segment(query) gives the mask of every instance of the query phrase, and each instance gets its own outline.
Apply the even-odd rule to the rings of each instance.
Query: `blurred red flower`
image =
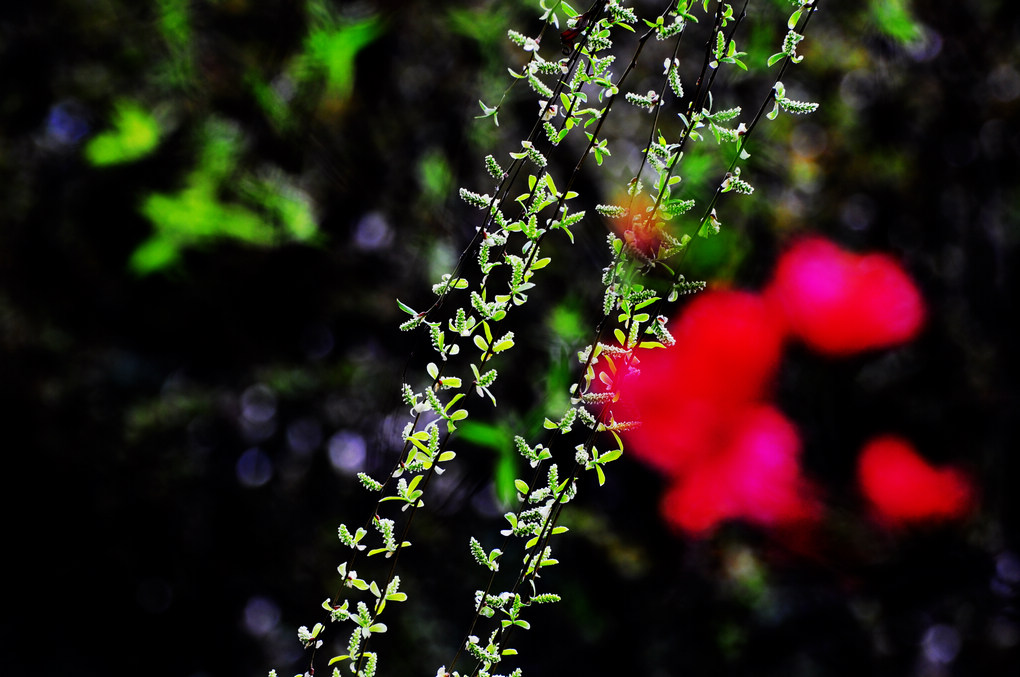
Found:
[[[881,254],[858,255],[844,250],[824,239],[812,237],[799,241],[781,257],[766,293],[767,298],[785,319],[790,332],[814,349],[825,354],[844,355],[863,350],[892,346],[916,337],[924,321],[925,311],[922,297],[910,277],[894,259]]]
[[[692,535],[704,536],[725,520],[740,519],[767,527],[791,526],[812,521],[820,512],[819,506],[811,497],[811,487],[802,475],[799,461],[801,444],[796,428],[774,407],[767,405],[750,405],[732,413],[716,449],[688,472],[679,476],[662,501],[662,512],[669,522]]]
[[[896,525],[928,521],[941,521],[965,516],[973,506],[973,491],[969,478],[961,471],[955,468],[936,469],[927,463],[906,440],[893,436],[883,436],[871,440],[864,448],[858,460],[858,479],[862,492],[873,508],[881,521]]]
[[[638,372],[622,382],[621,402],[630,417],[640,419],[642,426],[628,433],[628,447],[636,456],[673,478],[674,484],[663,501],[663,513],[669,522],[691,534],[704,535],[727,519],[744,519],[758,524],[776,526],[804,521],[818,512],[807,496],[807,482],[802,478],[799,464],[800,442],[796,429],[776,408],[763,403],[781,358],[784,330],[760,295],[719,289],[695,297],[671,328],[676,346],[642,353]]]
[[[672,348],[638,352],[636,368],[608,380],[620,395],[612,410],[616,421],[638,420],[641,426],[626,433],[628,450],[669,477],[673,485],[661,501],[664,518],[690,535],[705,536],[726,520],[739,519],[769,527],[797,527],[816,522],[822,513],[816,486],[804,477],[800,461],[801,445],[798,430],[770,401],[770,390],[787,336],[794,336],[816,351],[837,356],[898,344],[915,337],[924,322],[925,308],[917,288],[903,269],[891,258],[879,254],[856,255],[818,237],[799,241],[782,256],[764,295],[720,289],[703,293],[691,301],[670,328],[676,342]],[[859,479],[865,494],[883,521],[908,522],[956,517],[970,509],[973,494],[969,480],[956,469],[933,470],[903,440],[882,437],[869,445],[860,458]]]
[[[733,409],[763,398],[778,366],[782,347],[782,326],[777,323],[760,297],[752,293],[719,290],[706,292],[694,298],[670,329],[677,343],[673,348],[644,351],[640,354],[639,374],[624,380],[620,389],[622,406],[614,411],[618,420],[639,419],[643,425],[629,434],[630,447],[636,456],[667,474],[682,472],[719,447],[731,423]]]

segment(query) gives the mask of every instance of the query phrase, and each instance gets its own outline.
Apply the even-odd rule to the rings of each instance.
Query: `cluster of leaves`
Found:
[[[314,201],[301,178],[273,163],[254,172],[239,171],[243,156],[251,154],[243,125],[226,116],[207,114],[194,140],[203,149],[193,170],[185,177],[183,189],[173,193],[151,192],[141,200],[140,214],[151,223],[153,232],[132,254],[129,266],[140,277],[174,267],[187,250],[226,240],[264,248],[291,242],[314,244],[322,240]],[[109,122],[84,145],[83,156],[92,166],[108,170],[142,161],[161,151],[165,141],[182,130],[198,105],[180,106],[181,94],[194,97],[194,83],[202,79],[197,73],[198,45],[195,35],[201,12],[182,0],[163,0],[148,10],[154,13],[166,57],[147,71],[145,87],[151,101],[123,98],[114,102]],[[314,102],[321,106],[339,105],[352,96],[355,56],[382,33],[381,21],[373,16],[351,21],[323,0],[305,0],[301,9],[309,18],[300,49],[275,73],[250,68],[241,82],[276,133],[286,136],[294,132],[295,121],[303,118],[304,93],[321,88]]]
[[[481,102],[482,116],[496,123],[510,92],[522,81],[539,97],[537,118],[529,136],[510,152],[506,168],[492,155],[485,157],[484,168],[495,184],[488,194],[461,187],[460,198],[483,212],[475,238],[463,251],[456,268],[433,285],[436,301],[422,311],[397,301],[407,318],[400,330],[425,332],[436,358],[427,364],[422,384],[403,383],[402,396],[411,416],[402,433],[404,449],[389,475],[380,480],[361,473],[361,484],[380,497],[366,525],[356,529],[341,524],[338,534],[352,554],[339,568],[341,583],[337,594],[323,603],[331,621],[352,624],[346,652],[331,658],[330,665],[346,662],[353,675],[371,677],[376,671],[379,656],[368,648],[370,638],[387,630],[380,618],[388,602],[405,601],[395,569],[416,511],[425,506],[429,484],[457,456],[448,446],[459,425],[468,418],[471,394],[497,405],[495,360],[514,347],[514,332],[501,329],[514,309],[526,303],[540,271],[552,262],[539,252],[547,235],[560,230],[573,243],[573,230],[587,215],[570,204],[579,194],[571,188],[588,156],[600,166],[612,155],[602,127],[619,97],[654,114],[642,163],[626,189],[626,205],[599,205],[596,211],[613,222],[618,233],[609,235],[610,264],[603,270],[604,315],[590,344],[578,351],[582,374],[570,389],[567,409],[544,423],[552,442],[532,444],[517,435],[513,445],[534,471],[532,478],[514,480],[519,507],[505,515],[504,544],[488,551],[476,537],[469,540],[470,555],[490,573],[487,585],[475,593],[475,615],[460,650],[436,675],[489,675],[517,651],[508,644],[512,630],[530,628],[524,612],[533,605],[559,601],[558,594],[537,589],[540,571],[558,563],[552,553],[552,538],[568,530],[557,522],[563,507],[576,496],[582,473],[592,472],[601,486],[606,480],[606,466],[624,454],[620,433],[639,423],[615,420],[609,406],[617,397],[620,378],[637,367],[636,349],[673,345],[661,307],[705,286],[679,274],[679,263],[696,238],[709,238],[721,230],[715,207],[721,193],[752,193],[737,163],[749,157],[744,144],[770,102],[786,102],[778,79],[750,124],[737,123],[741,107],[714,110],[711,92],[716,74],[725,64],[747,69],[734,37],[747,12],[722,1],[711,11],[710,0],[669,2],[639,36],[628,66],[618,75],[612,71],[614,40],[636,31],[641,22],[634,10],[615,0],[596,3],[582,14],[565,2],[541,1],[543,29],[533,38],[511,30],[507,35],[529,58],[495,106]],[[679,170],[687,144],[701,140],[706,127],[732,159],[711,200],[702,205],[678,194]],[[712,25],[703,66],[686,100],[676,55],[699,6]],[[651,37],[673,42],[673,56],[665,62],[659,90],[641,94],[623,90]],[[677,114],[684,125],[679,138],[670,142],[659,130],[658,120],[667,88],[687,105]],[[584,146],[571,173],[556,180],[549,157],[571,150],[570,138]],[[362,556],[394,559],[378,578],[361,577],[354,568]],[[552,28],[559,30],[564,57],[549,61],[540,54],[544,35]],[[511,550],[520,550],[522,563],[501,591],[496,579]],[[306,648],[319,649],[325,627],[322,623],[298,633]],[[698,206],[703,215],[674,234],[667,223]],[[803,28],[817,3],[801,2],[789,22]],[[402,527],[381,514],[387,503],[397,504],[405,514]],[[463,674],[454,669],[464,654],[475,660],[475,669]],[[473,285],[466,268],[476,262],[480,279]],[[796,59],[795,49],[784,44],[785,66]],[[652,175],[646,192],[642,177],[647,169]],[[610,439],[610,448],[600,450],[595,442]],[[354,602],[355,590],[372,597]],[[572,449],[564,459],[556,449]],[[486,633],[481,626],[499,620]],[[365,543],[374,531],[376,544]]]

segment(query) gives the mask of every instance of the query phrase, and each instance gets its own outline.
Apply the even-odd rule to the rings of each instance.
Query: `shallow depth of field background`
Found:
[[[428,347],[398,330],[397,298],[420,308],[473,234],[479,214],[454,196],[458,187],[489,191],[481,158],[515,150],[537,112],[531,93],[514,90],[497,127],[473,117],[499,97],[522,53],[505,39],[507,28],[537,32],[536,2],[297,2],[104,2],[21,3],[0,15],[0,417],[3,424],[6,588],[0,631],[0,665],[5,674],[214,677],[304,672],[296,627],[322,620],[319,603],[332,593],[341,556],[336,526],[364,522],[371,499],[352,477],[391,464],[406,411],[398,396],[402,373],[420,374]],[[588,480],[568,510],[556,568],[541,579],[566,601],[531,614],[532,630],[514,636],[525,675],[1007,675],[1020,668],[1016,328],[1020,29],[1003,2],[843,2],[824,1],[786,83],[792,97],[822,102],[818,114],[763,126],[744,176],[759,188],[752,197],[723,201],[719,211],[727,230],[689,262],[691,276],[753,289],[764,284],[784,243],[799,232],[820,232],[854,250],[889,252],[902,261],[926,296],[931,318],[921,338],[907,346],[836,361],[792,349],[781,370],[776,397],[804,434],[806,470],[825,487],[829,513],[822,538],[806,548],[736,524],[698,542],[670,532],[657,512],[661,479],[629,458],[613,464],[601,491]],[[386,675],[433,675],[464,634],[482,572],[468,556],[468,535],[492,537],[501,526],[500,492],[514,460],[495,445],[454,444],[460,460],[418,519],[400,574],[411,601],[388,612],[390,630],[376,645]],[[498,417],[477,403],[478,421],[532,438],[577,365],[568,359],[598,320],[606,224],[589,214],[573,247],[557,239],[532,302],[510,320],[519,342],[497,383]],[[871,523],[853,482],[854,458],[863,441],[882,431],[906,435],[934,463],[959,463],[976,478],[981,504],[965,522],[890,532]],[[591,204],[613,200],[647,135],[648,114],[622,105],[609,136],[616,170],[585,172],[577,188]],[[759,64],[779,47],[787,2],[748,19],[742,40]],[[717,105],[756,106],[772,82],[737,78],[722,84]],[[635,92],[657,87],[659,57],[631,82]],[[636,2],[640,16],[653,16],[659,3]]]

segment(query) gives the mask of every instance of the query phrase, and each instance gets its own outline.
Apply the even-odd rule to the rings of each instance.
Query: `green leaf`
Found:
[[[513,339],[504,339],[494,345],[492,349],[492,353],[499,353],[509,349],[513,347],[514,343]]]
[[[497,127],[498,125],[498,116],[499,106],[494,107],[490,107],[480,100],[479,99],[479,104],[483,111],[483,115],[479,116],[476,116],[476,119],[480,119],[492,116]]]
[[[909,3],[904,0],[871,0],[870,5],[871,13],[878,26],[885,34],[903,44],[908,44],[918,39],[922,33],[922,28],[911,15],[909,8]]]
[[[599,462],[605,464],[616,460],[622,456],[622,449],[615,449],[606,452],[599,457]]]
[[[99,134],[90,140],[84,150],[86,158],[93,165],[104,166],[135,161],[151,153],[159,143],[161,131],[158,123],[153,116],[136,104],[129,102],[124,102],[117,105],[114,115],[113,123],[114,129]]]
[[[553,179],[551,174],[547,173],[544,176],[544,181],[549,190],[552,195],[558,195],[559,193],[556,187]]]
[[[516,489],[520,494],[525,495],[529,494],[529,487],[528,483],[521,479],[514,479],[514,485]]]
[[[802,12],[802,8],[797,8],[790,16],[788,20],[788,29],[794,30],[799,22]]]

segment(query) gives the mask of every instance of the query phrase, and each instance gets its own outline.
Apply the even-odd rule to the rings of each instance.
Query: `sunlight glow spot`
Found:
[[[236,473],[239,483],[248,488],[258,488],[269,482],[273,473],[273,463],[266,453],[257,447],[253,447],[242,454],[236,465]]]
[[[299,419],[288,425],[286,432],[288,447],[295,453],[301,455],[307,455],[316,449],[322,441],[322,433],[321,426],[317,420],[309,417]]]
[[[281,611],[278,605],[270,599],[258,595],[249,599],[243,612],[245,629],[254,636],[263,637],[270,634],[279,624],[281,616]]]
[[[263,423],[268,421],[276,415],[276,397],[272,390],[263,384],[256,384],[245,390],[241,397],[242,417],[253,423]]]
[[[961,640],[958,632],[953,627],[946,625],[935,625],[928,629],[922,641],[922,650],[926,659],[931,663],[946,664],[953,662],[960,650]]]
[[[364,468],[366,453],[366,444],[363,437],[353,431],[340,431],[333,435],[328,442],[328,453],[330,461],[334,468],[346,474],[353,474],[360,471]]]
[[[355,227],[354,240],[355,246],[364,251],[373,251],[387,247],[393,240],[392,230],[385,218],[380,212],[370,212],[362,217]]]

